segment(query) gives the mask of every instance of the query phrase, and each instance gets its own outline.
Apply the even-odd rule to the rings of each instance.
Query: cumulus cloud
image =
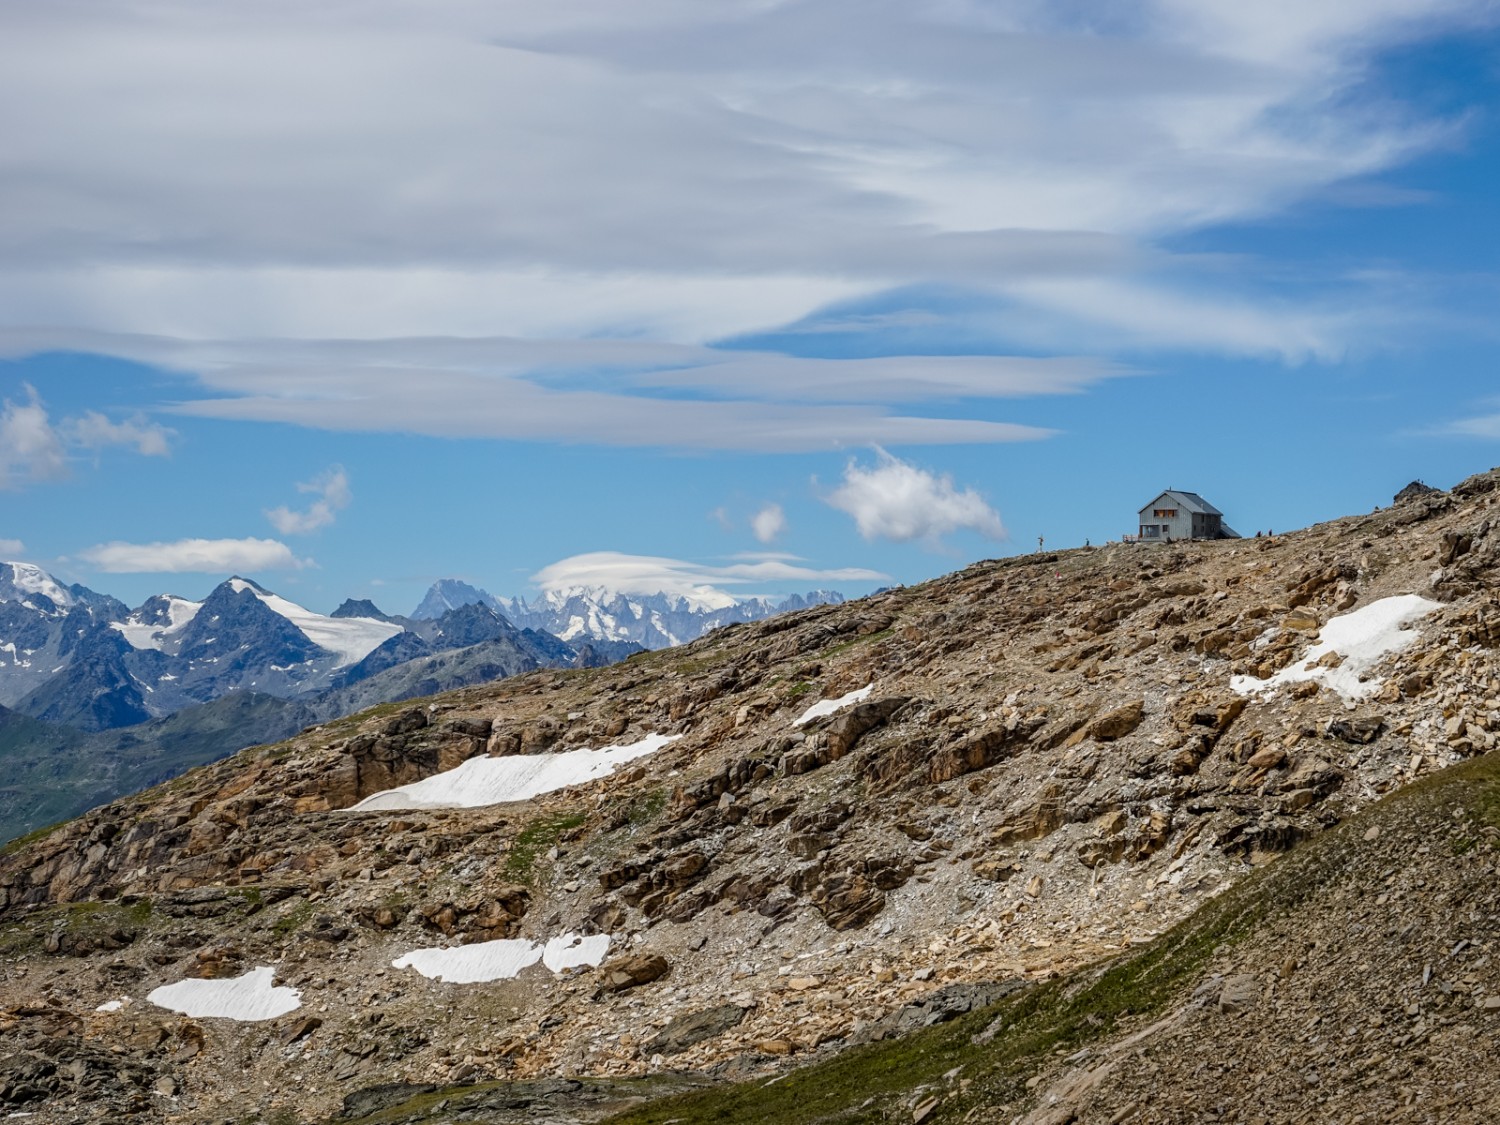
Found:
[[[13,559],[23,554],[25,549],[23,541],[18,539],[0,538],[0,554]]]
[[[0,489],[15,489],[31,483],[64,479],[69,475],[68,451],[85,450],[96,453],[109,446],[126,446],[145,456],[161,456],[169,453],[168,440],[173,431],[136,415],[116,423],[95,410],[53,423],[44,402],[31,384],[24,384],[25,401],[5,399],[0,410]]]
[[[309,560],[298,560],[286,545],[276,540],[254,538],[226,539],[189,538],[175,541],[138,544],[116,541],[98,545],[79,552],[78,558],[105,573],[212,573],[299,569],[311,564]]]
[[[337,512],[348,506],[353,498],[347,474],[343,467],[337,465],[310,481],[298,483],[296,487],[299,492],[316,494],[316,499],[304,510],[298,511],[282,506],[267,510],[265,515],[279,533],[286,535],[306,534],[332,524],[337,517]]]
[[[804,566],[790,556],[776,555],[716,566],[671,558],[606,551],[575,555],[550,564],[531,576],[532,583],[545,592],[560,592],[579,588],[602,589],[617,593],[646,595],[660,593],[683,597],[700,606],[722,608],[733,603],[737,597],[722,587],[754,587],[782,581],[864,583],[884,580],[890,576],[864,568],[819,568]]]
[[[45,407],[33,386],[25,385],[26,399],[19,402],[6,398],[0,411],[0,488],[14,489],[31,482],[62,479],[68,472],[63,444],[50,421]]]
[[[780,504],[768,503],[751,518],[751,528],[756,539],[763,544],[770,544],[776,541],[785,530],[787,525],[786,516]]]
[[[842,484],[824,499],[829,505],[850,515],[865,540],[885,539],[897,542],[923,541],[937,545],[944,535],[960,530],[971,530],[992,539],[1003,539],[1006,534],[999,514],[973,489],[958,490],[949,474],[938,475],[898,459],[877,449],[877,463],[868,468],[851,461],[846,468]]]
[[[138,414],[116,423],[97,411],[87,411],[81,416],[64,420],[59,429],[70,444],[93,451],[116,445],[132,447],[142,456],[166,456],[170,453],[169,440],[173,435],[173,431]]]

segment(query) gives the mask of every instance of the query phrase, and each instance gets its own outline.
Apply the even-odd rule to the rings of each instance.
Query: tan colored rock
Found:
[[[1133,732],[1143,720],[1145,711],[1144,700],[1137,700],[1115,709],[1093,720],[1088,726],[1089,737],[1099,741],[1111,741],[1125,736]]]
[[[669,962],[662,956],[655,954],[628,954],[608,960],[600,968],[600,990],[606,992],[618,992],[650,983],[666,975],[670,968]]]

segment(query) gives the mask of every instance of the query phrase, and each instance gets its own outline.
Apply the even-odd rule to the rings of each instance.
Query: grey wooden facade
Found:
[[[1223,513],[1197,494],[1178,490],[1166,490],[1138,511],[1138,537],[1140,541],[1153,542],[1199,539],[1239,538],[1237,534],[1223,522]]]

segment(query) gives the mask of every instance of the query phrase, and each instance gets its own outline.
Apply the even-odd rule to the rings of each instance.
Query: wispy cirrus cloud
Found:
[[[223,539],[188,538],[167,542],[134,543],[114,541],[91,547],[76,553],[79,560],[105,573],[214,573],[301,569],[312,564],[309,560],[297,559],[287,545],[275,540],[255,538]]]

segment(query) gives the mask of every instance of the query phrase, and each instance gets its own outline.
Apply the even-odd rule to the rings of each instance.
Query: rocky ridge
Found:
[[[20,1111],[40,1100],[82,1121],[133,1108],[165,1121],[352,1114],[362,1091],[398,1082],[400,1096],[460,1082],[599,1078],[623,1082],[684,1071],[719,1080],[765,1074],[928,1025],[979,1018],[969,1012],[1147,943],[1254,872],[1415,780],[1492,749],[1500,732],[1493,506],[1500,474],[1482,474],[1446,493],[1420,494],[1390,509],[1264,540],[1072,551],[978,564],[939,581],[719,631],[684,648],[638,656],[609,669],[540,673],[324,725],[88,814],[0,859],[0,1003],[12,1028],[44,1027],[1,1062],[0,1097]],[[362,797],[452,768],[476,755],[523,755],[625,742],[655,732],[682,736],[608,780],[485,808],[349,813]],[[1350,700],[1313,680],[1246,696],[1229,687],[1232,675],[1267,677],[1297,663],[1326,622],[1389,597],[1413,593],[1437,601],[1409,645],[1370,671],[1369,694]],[[610,935],[610,960],[556,975],[540,967],[491,984],[447,985],[390,965],[411,948],[519,937],[541,942],[565,931]],[[150,988],[188,976],[227,976],[263,963],[302,993],[302,1008],[267,1025],[174,1016],[144,1001]],[[969,1093],[941,1086],[901,1111],[913,1120],[949,1118]],[[870,687],[866,698],[799,726],[808,704]],[[95,1084],[91,1051],[115,1051],[129,1063]],[[1040,1108],[1046,1073],[1013,1104]]]

